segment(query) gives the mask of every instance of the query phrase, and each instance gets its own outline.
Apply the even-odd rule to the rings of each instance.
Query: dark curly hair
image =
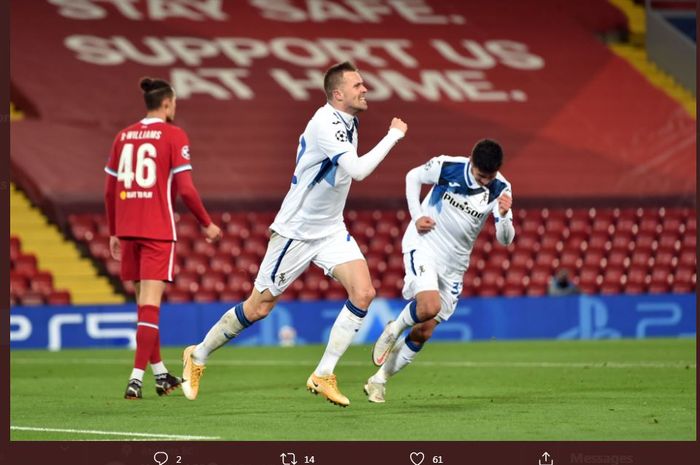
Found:
[[[493,173],[499,170],[503,162],[504,154],[500,144],[493,140],[489,139],[482,139],[476,143],[473,149],[472,148],[471,160],[475,167],[485,173]]]

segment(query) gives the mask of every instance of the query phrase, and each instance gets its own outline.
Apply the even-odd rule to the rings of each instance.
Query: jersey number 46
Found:
[[[154,159],[156,156],[156,150],[155,146],[149,143],[144,143],[138,146],[136,153],[135,169],[134,170],[133,160],[134,144],[125,144],[122,149],[119,160],[117,176],[118,181],[123,182],[125,188],[130,190],[134,181],[140,188],[145,189],[153,187],[156,182],[156,163]]]

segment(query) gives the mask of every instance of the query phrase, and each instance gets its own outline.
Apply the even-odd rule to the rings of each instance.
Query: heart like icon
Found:
[[[415,465],[420,465],[423,463],[424,459],[424,453],[422,452],[411,452],[410,455],[410,461]]]

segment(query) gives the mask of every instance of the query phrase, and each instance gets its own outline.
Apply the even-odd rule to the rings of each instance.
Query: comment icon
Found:
[[[167,453],[163,451],[159,451],[154,454],[153,459],[156,463],[158,465],[163,465],[167,462],[169,457]]]

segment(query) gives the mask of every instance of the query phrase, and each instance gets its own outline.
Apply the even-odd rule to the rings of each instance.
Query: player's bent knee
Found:
[[[373,286],[369,286],[364,288],[355,290],[349,297],[351,302],[356,306],[365,310],[369,308],[369,306],[376,295],[376,291]]]
[[[431,320],[437,316],[440,311],[440,306],[439,301],[437,304],[432,302],[418,302],[416,310],[419,317],[421,321],[426,321]]]

